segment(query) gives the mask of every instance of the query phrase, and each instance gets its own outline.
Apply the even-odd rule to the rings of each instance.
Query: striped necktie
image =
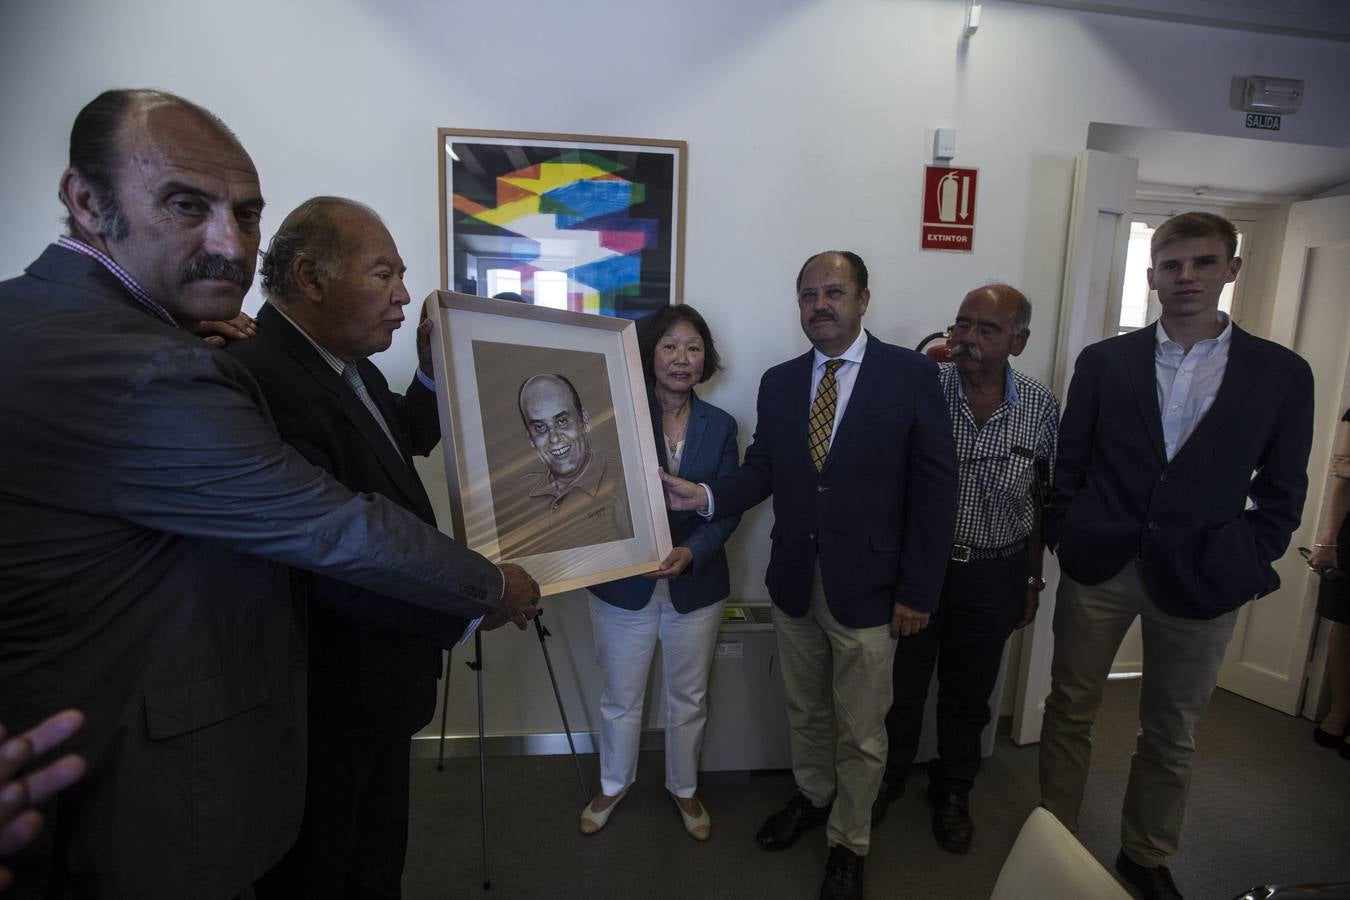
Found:
[[[843,360],[835,359],[825,362],[826,370],[817,387],[816,394],[810,409],[808,424],[809,428],[809,450],[811,459],[817,471],[821,470],[829,449],[831,435],[833,428],[838,396],[836,376],[837,369],[843,365]]]
[[[369,393],[360,375],[355,363],[347,363],[344,367],[342,374],[344,379],[356,394],[358,398],[374,419],[388,439],[398,455],[402,458],[402,453],[388,426]]]

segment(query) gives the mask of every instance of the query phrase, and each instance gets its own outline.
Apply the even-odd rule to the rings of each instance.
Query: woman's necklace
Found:
[[[683,408],[675,413],[673,418],[678,428],[678,434],[673,428],[667,427],[663,428],[670,456],[677,454],[681,442],[687,429],[687,417],[689,408],[687,403]]]

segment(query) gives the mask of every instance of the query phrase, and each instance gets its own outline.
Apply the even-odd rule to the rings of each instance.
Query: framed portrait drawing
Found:
[[[514,562],[526,568],[547,595],[655,570],[672,549],[634,323],[628,320],[441,291],[429,297],[434,325],[432,346],[453,526],[457,539],[495,562]]]
[[[687,146],[684,141],[452,129],[438,129],[440,197],[441,288],[487,298],[512,293],[535,306],[636,319],[663,305],[681,302]]]

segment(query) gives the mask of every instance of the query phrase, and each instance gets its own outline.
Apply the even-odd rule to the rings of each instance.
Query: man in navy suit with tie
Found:
[[[1152,236],[1149,284],[1156,290],[1163,312],[1154,325],[1086,347],[1077,361],[1061,426],[1053,499],[1044,516],[1045,544],[1056,551],[1062,571],[1054,619],[1055,649],[1040,752],[1041,804],[1074,830],[1088,772],[1093,721],[1116,650],[1135,617],[1141,618],[1143,653],[1139,732],[1123,808],[1118,871],[1148,899],[1181,897],[1164,861],[1177,850],[1194,749],[1194,727],[1208,705],[1241,605],[1276,589],[1280,582],[1271,564],[1282,556],[1301,517],[1312,431],[1313,381],[1308,364],[1290,350],[1247,334],[1218,309],[1220,294],[1241,270],[1233,224],[1208,213],[1185,213],[1163,223]]]
[[[705,486],[663,475],[670,507],[718,517],[741,513],[772,495],[775,517],[766,583],[775,606],[774,621],[788,712],[796,793],[786,807],[766,820],[756,839],[765,850],[787,849],[807,827],[826,821],[830,852],[821,898],[860,898],[870,835],[870,810],[884,770],[887,748],[884,718],[891,704],[894,639],[923,629],[935,609],[952,543],[957,503],[957,470],[951,428],[935,362],[879,340],[860,327],[870,299],[865,263],[851,251],[826,251],[808,259],[797,277],[797,300],[802,329],[815,349],[766,371],[759,390],[756,432],[740,469]]]

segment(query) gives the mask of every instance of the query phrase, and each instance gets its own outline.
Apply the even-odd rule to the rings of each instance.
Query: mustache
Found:
[[[837,316],[829,312],[824,311],[813,314],[809,321],[812,323],[824,321],[833,321],[837,319]]]
[[[225,280],[233,283],[246,290],[251,286],[252,274],[243,264],[222,256],[208,254],[194,257],[180,269],[179,278],[182,285],[202,280]]]
[[[983,361],[983,355],[980,349],[974,345],[962,343],[958,343],[951,347],[951,355],[953,358],[962,357],[968,357],[973,361],[978,363]]]

